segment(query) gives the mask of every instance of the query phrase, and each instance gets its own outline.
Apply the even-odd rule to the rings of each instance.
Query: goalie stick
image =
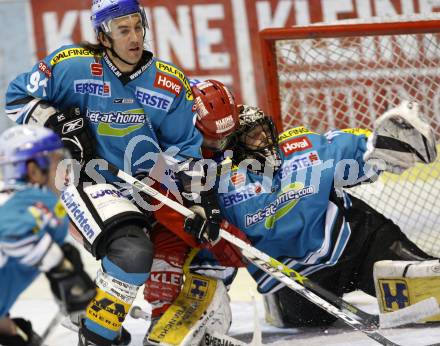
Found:
[[[220,229],[220,237],[230,242],[240,248],[244,256],[253,264],[313,303],[319,306],[324,310],[345,322],[354,329],[362,332],[372,339],[383,345],[390,346],[400,346],[377,332],[377,316],[369,314],[359,309],[347,302],[303,276],[299,273],[289,268],[282,263],[231,234],[223,229]],[[179,203],[169,198],[150,186],[142,182],[121,170],[112,164],[106,161],[110,172],[122,180],[138,189],[178,212],[184,216],[189,217],[194,215],[192,211]],[[322,298],[311,290],[320,291],[318,292],[329,301]],[[349,314],[356,316],[352,318]],[[348,314],[344,311],[347,310]]]

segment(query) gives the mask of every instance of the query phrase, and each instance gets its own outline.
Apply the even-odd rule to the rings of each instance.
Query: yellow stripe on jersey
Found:
[[[278,136],[278,139],[280,143],[287,140],[303,135],[308,134],[312,134],[316,133],[309,130],[303,126],[299,126],[288,130],[282,133]]]
[[[346,128],[348,129],[343,129],[340,131],[347,133],[348,133],[359,136],[360,135],[364,135],[367,137],[369,137],[372,133],[373,132],[367,129],[357,128]]]
[[[77,57],[93,57],[95,54],[91,51],[85,48],[78,47],[76,48],[71,48],[63,50],[59,52],[54,55],[50,62],[51,65],[55,65],[65,60]]]

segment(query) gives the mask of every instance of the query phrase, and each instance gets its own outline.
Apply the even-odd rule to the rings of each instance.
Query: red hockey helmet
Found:
[[[197,116],[196,127],[201,131],[205,138],[216,140],[224,139],[233,132],[239,125],[239,116],[236,103],[232,94],[223,83],[215,80],[208,80],[197,84],[192,87],[192,91],[194,95],[194,105]]]

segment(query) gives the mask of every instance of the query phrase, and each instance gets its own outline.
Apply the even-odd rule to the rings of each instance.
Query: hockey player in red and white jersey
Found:
[[[231,323],[231,314],[225,286],[229,286],[235,276],[237,268],[245,266],[239,250],[224,240],[220,240],[214,245],[197,238],[184,231],[185,221],[183,216],[164,205],[155,212],[156,223],[150,235],[155,251],[150,278],[145,282],[144,297],[152,306],[152,326],[145,338],[144,345],[148,345],[160,343],[164,344],[197,345],[204,332],[198,327],[205,322],[204,318],[193,318],[198,313],[215,312],[215,316],[202,315],[209,316],[211,321],[215,321],[217,325],[209,327],[221,333],[226,333]],[[197,127],[204,137],[202,147],[204,158],[223,158],[223,150],[227,147],[229,135],[233,133],[238,126],[238,110],[233,96],[225,85],[215,79],[193,85],[192,89],[195,99],[195,108],[197,112]],[[194,300],[178,298],[181,291],[188,287],[194,286],[194,281],[199,285],[206,285],[208,291],[203,300],[196,300],[204,302],[196,312],[191,311],[192,319],[180,317],[188,306],[192,307]],[[181,327],[173,330],[167,328],[174,320],[175,324],[181,323]],[[238,230],[223,224],[231,232],[244,238]]]

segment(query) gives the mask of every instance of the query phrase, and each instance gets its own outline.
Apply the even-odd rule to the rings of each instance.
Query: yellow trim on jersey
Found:
[[[171,65],[165,63],[161,61],[157,61],[156,64],[156,68],[161,71],[165,72],[174,76],[178,78],[183,84],[186,90],[185,96],[186,95],[186,100],[193,100],[193,96],[190,84],[189,83],[183,72]]]
[[[96,295],[89,304],[86,310],[86,317],[104,328],[114,331],[119,331],[126,316],[130,308],[131,304],[128,304],[121,300],[120,300],[97,287],[97,293]]]
[[[278,139],[280,143],[286,140],[297,137],[302,135],[309,134],[314,134],[316,133],[309,130],[303,126],[299,126],[299,127],[292,128],[286,131],[285,131],[278,136]]]
[[[343,129],[340,131],[347,133],[348,133],[359,136],[360,135],[364,135],[367,137],[369,137],[372,133],[373,132],[367,129],[357,128],[346,128],[348,129]]]
[[[55,206],[54,207],[54,212],[55,216],[59,219],[61,219],[65,218],[67,214],[62,203],[60,199],[59,198]]]
[[[43,215],[43,211],[35,206],[29,206],[28,208],[28,212],[33,216],[36,224],[32,230],[33,233],[37,233],[42,229],[43,225],[43,218],[42,220]]]
[[[63,50],[59,52],[54,55],[50,62],[51,65],[55,65],[65,60],[77,57],[92,57],[96,54],[95,53],[85,48],[79,47],[75,48],[71,48]]]

